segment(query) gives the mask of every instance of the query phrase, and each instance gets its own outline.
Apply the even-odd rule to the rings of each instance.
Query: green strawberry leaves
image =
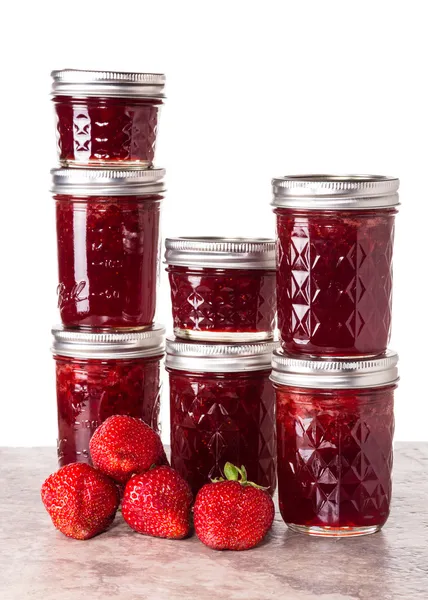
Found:
[[[224,467],[224,474],[226,478],[221,477],[210,480],[214,483],[222,482],[227,481],[236,481],[244,486],[250,486],[259,489],[266,490],[267,488],[259,485],[253,482],[247,480],[247,472],[244,466],[238,467],[227,461]]]

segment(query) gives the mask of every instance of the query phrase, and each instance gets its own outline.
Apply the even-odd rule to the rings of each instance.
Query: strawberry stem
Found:
[[[227,481],[238,481],[241,485],[246,486],[250,486],[259,489],[267,490],[268,488],[259,485],[253,482],[247,480],[247,472],[245,467],[241,465],[241,468],[237,467],[231,463],[227,462],[224,467],[224,473]],[[212,480],[213,482],[218,481],[224,481],[223,477],[216,480]]]

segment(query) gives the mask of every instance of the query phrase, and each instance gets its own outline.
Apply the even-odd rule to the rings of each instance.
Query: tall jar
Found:
[[[170,283],[174,333],[177,337],[203,341],[236,342],[259,341],[273,338],[276,314],[275,287],[275,247],[274,240],[257,238],[183,237],[181,238],[167,238],[165,258]]]
[[[276,484],[275,451],[275,427],[274,392],[269,378],[271,370],[270,362],[273,348],[277,346],[275,342],[243,344],[219,344],[188,342],[167,338],[166,368],[169,373],[170,394],[171,442],[171,464],[190,484],[194,493],[213,478],[223,477],[224,464],[228,461],[236,465],[247,467],[248,479],[266,487],[272,494]]]
[[[164,196],[163,169],[127,171],[92,169],[54,169],[52,190],[55,198],[58,254],[58,304],[62,322],[66,327],[81,328],[114,328],[129,329],[150,327],[154,322],[159,271],[160,235],[160,204]]]
[[[67,69],[52,72],[53,83],[52,96],[55,109],[59,159],[63,167],[147,168],[152,166],[154,160],[159,110],[163,103],[165,78],[163,74],[89,71]]]
[[[58,421],[58,459],[60,467],[72,462],[90,462],[89,441],[96,428],[108,417],[118,414],[133,416],[143,420],[155,430],[159,432],[159,417],[161,384],[160,364],[164,354],[164,327],[155,324],[150,330],[139,332],[115,333],[89,333],[66,329],[60,326],[53,328],[53,353],[56,365],[56,378]]]
[[[278,350],[273,357],[272,378],[276,391],[277,446],[279,504],[282,517],[291,530],[312,535],[345,537],[369,534],[380,530],[387,520],[390,511],[394,421],[394,392],[398,380],[397,367],[398,355],[390,350],[377,359],[358,359],[351,362],[345,359],[317,360],[295,359]]]
[[[282,345],[285,351],[296,355],[323,356],[374,356],[385,351],[390,337],[392,288],[392,263],[395,216],[398,204],[398,179],[379,176],[308,175],[283,177],[273,180],[273,204],[277,220],[277,291],[278,323]]]

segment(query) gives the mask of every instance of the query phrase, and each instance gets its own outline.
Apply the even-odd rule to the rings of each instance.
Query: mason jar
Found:
[[[224,465],[228,461],[238,466],[244,465],[248,473],[248,479],[266,488],[272,494],[276,484],[275,451],[275,427],[274,392],[270,379],[272,349],[277,346],[277,342],[267,342],[243,344],[220,344],[189,342],[176,339],[167,339],[166,369],[169,373],[171,434],[171,464],[190,484],[194,493],[212,479],[224,476]]]
[[[292,354],[314,356],[374,356],[385,351],[390,337],[392,289],[392,263],[394,232],[394,220],[398,204],[398,179],[380,176],[364,176],[309,175],[281,177],[273,180],[273,204],[277,222],[277,292],[278,324],[283,349]]]
[[[259,238],[181,237],[179,238],[167,238],[165,258],[170,284],[174,333],[177,337],[203,341],[238,342],[267,340],[273,338],[276,314],[275,289],[275,247],[274,240]]]
[[[155,151],[159,112],[163,103],[165,78],[163,74],[95,71],[66,69],[52,72],[53,83],[52,90],[52,97],[55,109],[59,159],[62,166],[69,167],[147,168],[153,165]]]
[[[164,196],[163,169],[125,171],[93,169],[54,169],[52,191],[55,199],[58,255],[58,305],[62,322],[66,327],[85,328],[142,328],[152,326],[155,316],[159,269],[160,239],[160,205]]]
[[[140,418],[159,433],[159,418],[161,385],[160,366],[164,353],[164,328],[156,323],[149,331],[118,333],[86,332],[66,329],[61,326],[53,327],[53,344],[52,351],[55,359],[58,421],[58,456],[59,466],[74,462],[86,462],[91,464],[89,448],[89,442],[96,428],[110,416],[120,414]]]
[[[281,515],[289,528],[295,531],[312,535],[347,537],[374,533],[382,528],[389,516],[391,497],[391,479],[393,456],[394,412],[394,391],[398,382],[397,366],[398,356],[392,350],[375,359],[354,359],[308,360],[291,357],[279,350],[274,352],[272,376],[276,392],[278,488]]]

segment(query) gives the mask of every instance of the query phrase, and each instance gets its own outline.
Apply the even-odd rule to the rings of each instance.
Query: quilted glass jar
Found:
[[[59,466],[74,462],[90,462],[89,441],[96,428],[107,418],[118,413],[140,418],[159,432],[160,392],[161,388],[160,365],[164,352],[164,328],[155,324],[152,329],[141,332],[113,333],[88,333],[57,327],[53,329],[53,352],[56,364],[56,377],[58,424],[58,456]]]
[[[59,157],[62,166],[75,167],[92,167],[147,168],[153,164],[155,150],[159,111],[163,102],[164,76],[160,74],[67,70],[52,71],[53,83],[52,93],[56,116],[56,123]]]
[[[333,536],[357,536],[377,532],[385,523],[390,511],[394,421],[394,391],[398,378],[396,353],[389,351],[379,358],[348,361],[344,359],[324,360],[308,360],[292,358],[278,350],[273,357],[272,379],[276,389],[278,487],[280,511],[285,522],[292,530],[312,535]]]
[[[390,337],[392,289],[392,262],[394,231],[394,219],[398,202],[398,179],[376,176],[345,176],[315,175],[285,177],[273,180],[274,198],[273,202],[277,219],[277,293],[278,323],[283,349],[290,353],[317,356],[374,356],[385,351]]]
[[[274,392],[269,377],[271,370],[270,362],[273,348],[277,346],[275,342],[243,344],[219,344],[190,342],[168,339],[166,363],[170,385],[171,451],[171,464],[190,484],[194,493],[213,478],[222,477],[225,463],[229,461],[239,466],[244,465],[248,472],[248,479],[266,487],[272,494],[276,486]]]
[[[267,239],[199,237],[195,238],[167,238],[165,259],[168,266],[174,328],[174,333],[177,337],[205,341],[231,341],[238,342],[272,339],[275,325],[276,312],[275,247],[274,241]]]
[[[56,214],[58,258],[58,305],[62,322],[66,327],[85,328],[142,328],[152,326],[155,315],[159,269],[160,235],[159,226],[160,206],[164,193],[164,185],[161,180],[164,174],[162,169],[124,171],[92,169],[56,169],[52,171]]]

